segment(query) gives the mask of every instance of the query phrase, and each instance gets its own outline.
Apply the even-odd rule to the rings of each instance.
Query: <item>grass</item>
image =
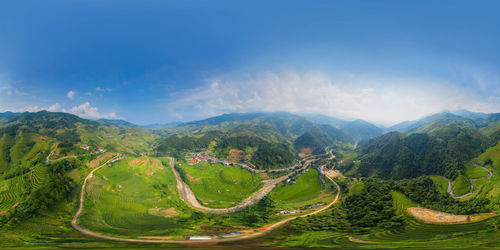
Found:
[[[127,157],[126,160],[115,162],[112,167],[106,167],[96,172],[95,176],[90,181],[86,191],[88,196],[86,200],[84,212],[80,220],[81,225],[92,230],[108,234],[133,236],[148,235],[174,235],[181,234],[185,231],[183,227],[179,225],[179,220],[187,220],[194,212],[179,199],[175,183],[175,177],[169,168],[165,168],[161,162],[157,159],[144,157],[138,158]],[[162,216],[158,211],[168,210],[175,211],[176,216]]]
[[[466,170],[466,176],[469,178],[477,178],[486,177],[488,175],[488,171],[487,171],[484,169],[477,167],[473,168],[470,168]]]
[[[195,165],[181,164],[182,169],[186,172],[187,182],[200,202],[202,204],[208,207],[219,208],[232,207],[258,190],[263,186],[261,176],[240,168],[239,167],[225,166],[221,164],[200,164]]]
[[[394,207],[395,207],[398,213],[398,214],[402,215],[406,214],[406,209],[410,207],[421,207],[419,204],[411,200],[401,193],[397,191],[391,191],[391,194],[393,198],[394,203]]]
[[[364,183],[355,183],[351,185],[350,190],[349,189],[350,194],[360,194],[362,191],[364,187]]]
[[[315,204],[319,202],[328,203],[333,199],[336,193],[335,188],[331,182],[327,179],[323,184],[316,169],[309,169],[308,171],[300,176],[295,184],[291,185],[287,185],[279,184],[270,194],[271,198],[276,201],[279,209],[295,209],[307,205]]]
[[[447,181],[438,177],[434,176],[429,176],[436,185],[439,192],[440,191],[442,193],[447,193],[448,183]]]
[[[470,183],[468,179],[463,175],[459,175],[453,182],[453,193],[456,195],[462,195],[468,193],[470,190]]]

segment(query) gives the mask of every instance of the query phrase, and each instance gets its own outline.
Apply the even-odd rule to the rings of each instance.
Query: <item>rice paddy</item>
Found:
[[[220,164],[201,163],[193,165],[184,164],[180,165],[186,174],[187,182],[201,204],[208,207],[215,208],[222,208],[231,207],[243,200],[262,187],[262,177],[239,167],[227,166]]]

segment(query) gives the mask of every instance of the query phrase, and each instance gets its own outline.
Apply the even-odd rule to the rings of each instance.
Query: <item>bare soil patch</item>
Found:
[[[148,214],[155,216],[159,216],[167,218],[170,218],[175,217],[179,215],[179,212],[176,211],[175,208],[167,208],[169,209],[161,208],[151,208],[149,209],[148,210]]]
[[[407,209],[408,213],[417,218],[427,223],[436,224],[460,224],[474,222],[482,220],[497,215],[494,213],[487,213],[468,215],[456,215],[438,211],[425,208],[413,207]]]
[[[186,174],[186,176],[191,183],[198,183],[202,180],[200,178],[196,178],[188,174]]]
[[[115,155],[113,154],[115,153],[107,152],[95,157],[97,158],[87,163],[86,162],[86,166],[90,168],[94,168],[99,166],[101,161],[105,160]]]
[[[228,161],[233,162],[231,163],[236,163],[240,162],[244,155],[244,151],[236,149],[231,149],[229,153]]]

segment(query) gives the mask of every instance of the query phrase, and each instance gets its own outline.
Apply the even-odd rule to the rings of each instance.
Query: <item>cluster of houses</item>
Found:
[[[96,151],[93,151],[89,153],[91,154],[95,154],[104,153],[107,151],[103,148],[98,146],[97,148],[96,146]],[[86,144],[82,144],[80,147],[81,149],[89,151],[91,148],[92,147]]]
[[[302,212],[299,210],[282,210],[277,214],[287,215],[291,215],[296,214]]]
[[[193,165],[201,162],[206,163],[211,162],[212,164],[219,163],[226,165],[227,165],[231,164],[229,162],[220,160],[214,156],[210,155],[208,151],[205,151],[201,152],[192,152],[188,153],[185,159],[188,163],[188,164]]]
[[[236,237],[242,234],[239,232],[232,232],[234,233],[229,233],[220,235],[202,236],[188,236],[187,235],[186,240],[208,240],[222,238],[229,238]]]

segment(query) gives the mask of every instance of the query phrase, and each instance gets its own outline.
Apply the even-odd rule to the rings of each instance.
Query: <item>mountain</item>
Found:
[[[6,112],[0,113],[0,123],[1,123],[6,120],[19,115],[22,113],[16,113],[8,111]]]
[[[294,147],[297,152],[312,152],[317,153],[322,151],[326,147],[332,145],[336,143],[352,143],[353,141],[351,137],[342,131],[330,125],[316,125],[310,130],[306,132],[299,137],[294,141]]]
[[[354,141],[356,143],[367,140],[372,138],[383,134],[384,130],[383,129],[363,120],[356,120],[354,121],[345,123],[340,126],[340,130],[349,135]]]
[[[140,126],[129,122],[124,120],[106,119],[100,119],[96,121],[98,121],[107,124],[112,125],[119,126],[136,127],[134,128],[140,127]]]
[[[461,126],[456,124],[449,124],[438,127],[427,133],[421,133],[405,134],[398,132],[391,132],[381,136],[371,139],[357,149],[359,155],[360,163],[357,174],[361,176],[370,176],[374,175],[383,178],[392,179],[411,178],[429,174],[442,175],[452,179],[459,175],[464,173],[465,169],[464,164],[482,152],[491,145],[487,137],[483,135],[476,129],[472,127]]]
[[[333,117],[323,115],[319,114],[309,114],[305,113],[307,114],[299,114],[300,116],[305,118],[310,121],[317,124],[328,124],[334,126],[335,128],[339,128],[343,126],[344,124],[349,123],[348,121],[341,119]]]
[[[28,152],[39,141],[43,141],[53,143],[58,143],[60,147],[64,147],[70,150],[75,144],[80,143],[104,147],[113,151],[133,154],[137,154],[149,150],[158,136],[139,128],[126,126],[122,125],[118,126],[106,121],[101,122],[84,119],[72,114],[56,112],[41,111],[34,113],[27,112],[12,116],[5,120],[0,130],[0,134],[3,139],[5,152],[19,149],[23,152]],[[10,141],[15,144],[19,144],[19,146],[11,145]],[[22,154],[18,153],[10,152],[10,154]],[[119,122],[125,125],[126,122]]]
[[[176,121],[175,122],[163,123],[160,124],[160,123],[144,125],[140,126],[142,127],[149,130],[154,131],[161,130],[167,128],[176,126],[182,124],[182,122]]]
[[[299,116],[284,112],[276,112],[272,113],[241,113],[225,114],[203,120],[180,124],[176,126],[163,129],[159,134],[166,136],[177,134],[197,134],[215,130],[225,131],[229,131],[233,134],[241,133],[246,134],[250,133],[266,140],[281,142],[292,142],[296,138],[313,127],[313,123]]]
[[[483,120],[487,116],[483,118],[482,115],[477,114],[467,111],[460,111],[455,114],[447,111],[439,113],[430,115],[420,119],[412,121],[407,121],[399,123],[388,128],[389,131],[397,131],[405,133],[417,132],[421,132],[429,130],[436,126],[443,125],[449,123],[464,124],[464,125],[476,127],[477,123]],[[467,116],[462,116],[458,114],[458,113],[465,114]],[[432,121],[436,125],[429,125]]]

